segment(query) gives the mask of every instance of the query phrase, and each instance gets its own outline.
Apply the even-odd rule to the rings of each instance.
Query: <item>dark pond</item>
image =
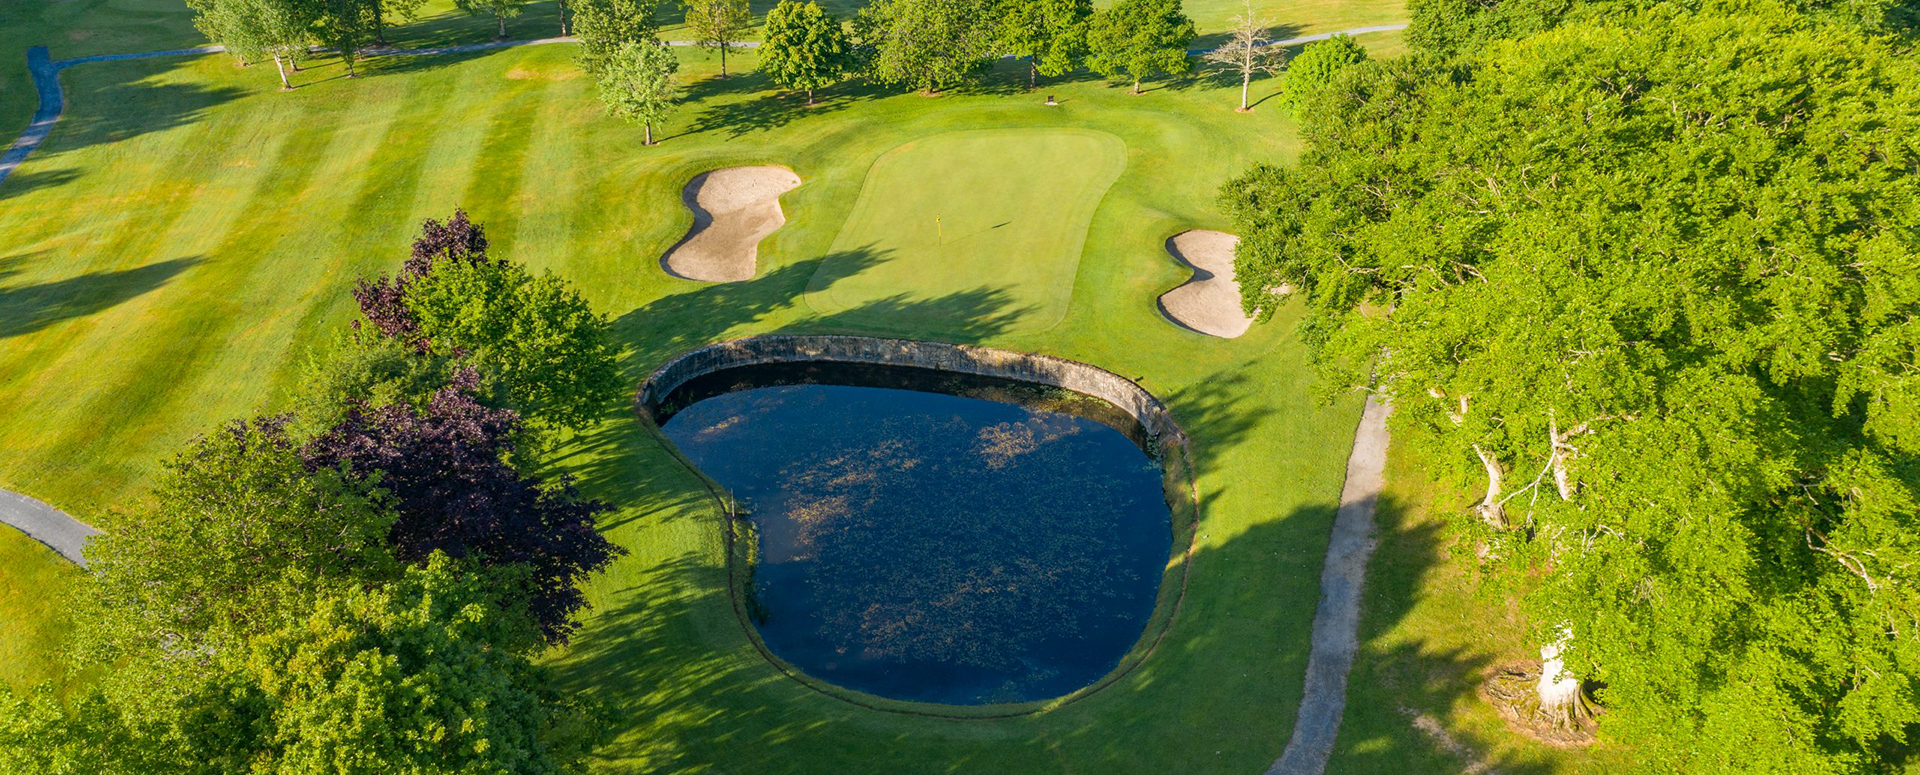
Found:
[[[759,544],[752,579],[755,619],[768,648],[801,670],[835,684],[890,698],[952,704],[1017,702],[1061,696],[1094,682],[1117,665],[1147,625],[1170,552],[1170,519],[1158,467],[1122,429],[1133,422],[1103,401],[1022,384],[917,369],[834,366],[741,367],[696,379],[667,398],[664,431],[695,464],[733,493],[755,528]]]

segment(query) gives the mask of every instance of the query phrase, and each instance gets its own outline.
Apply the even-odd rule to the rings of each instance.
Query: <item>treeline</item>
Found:
[[[811,1],[783,0],[766,15],[759,48],[760,66],[779,87],[804,93],[810,106],[817,90],[854,80],[916,89],[927,94],[982,81],[997,58],[1018,57],[1027,61],[1029,89],[1043,77],[1059,77],[1084,68],[1132,86],[1135,95],[1145,79],[1191,72],[1196,29],[1178,0],[1121,0],[1096,13],[1090,0],[878,0],[847,19],[838,18]],[[285,88],[292,88],[287,69],[296,70],[317,44],[340,53],[351,75],[357,52],[371,43],[382,43],[390,20],[415,18],[423,0],[192,0],[202,31],[244,62],[274,60]],[[666,116],[679,99],[678,58],[661,49],[658,0],[577,0],[560,6],[562,31],[576,34],[582,46],[581,65],[596,78],[609,112],[645,125],[650,145],[653,125]],[[720,77],[727,76],[728,54],[745,43],[756,21],[746,0],[685,0],[682,4],[689,42],[719,55]],[[1256,74],[1278,72],[1284,63],[1283,51],[1270,46],[1269,25],[1255,17],[1250,4],[1223,45],[1203,55],[1205,60],[1242,78],[1241,110],[1248,110],[1247,85]],[[459,0],[463,9],[495,16],[504,39],[506,19],[518,14],[528,0]]]
[[[284,90],[293,88],[288,71],[298,72],[302,63],[315,53],[315,47],[323,47],[340,56],[349,77],[355,76],[355,66],[364,48],[387,45],[386,32],[395,21],[414,21],[426,0],[187,0],[198,28],[211,40],[222,45],[244,64],[272,59],[276,66]],[[507,38],[506,19],[519,15],[532,0],[455,0],[457,7],[471,14],[493,16],[498,26],[498,39]],[[560,0],[561,34],[567,34],[568,9],[564,0]]]
[[[584,603],[580,582],[621,554],[595,527],[607,504],[582,497],[565,477],[541,476],[533,463],[554,433],[582,430],[617,403],[620,388],[607,326],[565,282],[489,255],[483,230],[458,213],[447,223],[428,221],[400,273],[363,282],[355,291],[363,316],[309,364],[285,411],[234,422],[197,439],[164,466],[150,498],[134,506],[86,549],[91,567],[74,596],[70,673],[95,677],[64,698],[47,686],[19,696],[0,688],[0,771],[27,773],[576,773],[610,725],[590,700],[560,692],[534,655],[569,638]]]
[[[1141,79],[1189,71],[1188,49],[1197,33],[1177,0],[1123,0],[1096,14],[1089,0],[880,0],[844,21],[810,1],[783,0],[766,15],[759,67],[779,86],[804,93],[811,107],[815,91],[855,79],[913,88],[927,94],[980,81],[1001,56],[1016,55],[1028,58],[1031,86],[1041,75],[1058,76],[1086,66],[1106,76],[1131,80],[1137,95]],[[668,116],[681,95],[675,79],[679,63],[658,37],[652,5],[644,0],[587,0],[581,6],[576,27],[583,47],[581,65],[595,78],[608,112],[644,125],[647,144],[653,144],[652,126]],[[740,43],[753,21],[745,0],[688,0],[687,19],[695,44],[718,51],[724,78],[726,52]]]
[[[1296,165],[1260,167],[1224,187],[1223,200],[1243,238],[1235,265],[1247,309],[1265,315],[1298,296],[1308,310],[1301,327],[1330,389],[1363,388],[1393,400],[1395,443],[1481,495],[1458,519],[1457,540],[1494,577],[1521,580],[1542,659],[1511,696],[1513,712],[1541,729],[1596,728],[1643,771],[1705,773],[1873,773],[1895,771],[1908,760],[1920,719],[1920,206],[1920,85],[1911,0],[1665,3],[1414,0],[1409,57],[1328,62],[1319,86],[1296,94],[1306,148]]]

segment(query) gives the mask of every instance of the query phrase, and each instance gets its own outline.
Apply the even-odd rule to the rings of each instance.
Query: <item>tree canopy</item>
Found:
[[[1470,53],[1494,41],[1526,37],[1573,21],[1606,19],[1632,15],[1660,4],[1655,0],[1409,0],[1409,26],[1405,34],[1410,47],[1420,52],[1449,56]],[[1920,35],[1920,0],[1788,0],[1787,7],[1812,19],[1867,33],[1907,36]]]
[[[651,39],[643,42],[622,44],[602,65],[597,87],[608,114],[643,125],[645,145],[654,145],[653,127],[668,116],[681,97],[681,90],[674,76],[678,72],[679,61],[663,42]]]
[[[581,43],[580,61],[584,70],[598,78],[613,55],[623,44],[653,41],[659,29],[655,15],[658,0],[574,0],[574,31]]]
[[[760,68],[784,88],[805,90],[809,106],[813,103],[813,91],[844,80],[854,65],[851,41],[841,20],[811,1],[783,0],[767,14],[764,39],[760,48]]]
[[[560,696],[529,657],[540,641],[528,618],[501,601],[497,579],[462,568],[440,553],[391,581],[367,587],[322,586],[256,634],[195,656],[193,668],[177,676],[181,689],[169,692],[151,684],[124,686],[122,697],[88,690],[64,702],[45,686],[20,696],[0,685],[0,764],[10,772],[169,775],[246,772],[267,775],[434,775],[450,772],[556,774],[584,773],[583,758],[601,729],[595,708]],[[289,588],[302,589],[315,579],[297,571],[288,574]]]
[[[1193,22],[1182,12],[1181,0],[1118,0],[1112,6],[1094,16],[1090,26],[1088,67],[1106,76],[1125,76],[1133,82],[1132,93],[1139,94],[1141,80],[1157,75],[1184,73],[1192,67],[1187,52],[1197,34]]]
[[[869,75],[877,81],[910,86],[929,93],[978,78],[990,64],[1000,37],[994,0],[880,0],[862,10],[863,26],[870,39],[862,41],[874,46]]]
[[[752,14],[747,0],[683,0],[686,25],[696,45],[716,51],[720,58],[720,77],[726,77],[726,61],[729,50],[740,43],[751,24]]]
[[[311,469],[350,471],[369,478],[391,497],[395,514],[390,532],[391,552],[401,562],[418,563],[436,551],[489,566],[514,565],[526,567],[531,585],[529,607],[544,636],[562,642],[573,628],[572,616],[586,604],[578,586],[587,575],[606,566],[620,552],[596,530],[595,518],[607,508],[606,504],[581,498],[565,479],[548,483],[522,474],[510,464],[520,420],[512,410],[485,408],[467,392],[478,380],[469,369],[420,408],[401,403],[347,410],[344,420],[308,442],[301,451]]]
[[[517,264],[489,257],[483,230],[459,210],[446,224],[427,219],[410,257],[396,276],[361,281],[353,292],[369,325],[379,333],[410,343],[422,351],[475,367],[483,382],[475,390],[503,402],[540,429],[581,428],[614,404],[621,388],[606,319],[598,314],[565,281],[549,273],[536,277]]]
[[[1330,87],[1343,71],[1368,59],[1367,51],[1349,36],[1335,35],[1328,39],[1307,44],[1301,52],[1285,65],[1286,75],[1280,99],[1289,109],[1298,112],[1303,105],[1311,100],[1313,95]]]
[[[1088,29],[1093,13],[1091,0],[1021,0],[1002,4],[1006,17],[1002,24],[1004,53],[1029,58],[1030,86],[1034,85],[1039,75],[1057,77],[1073,71],[1088,55]]]
[[[1487,489],[1465,534],[1505,567],[1545,571],[1543,588],[1527,601],[1544,643],[1560,643],[1568,670],[1600,687],[1603,732],[1631,744],[1644,770],[1700,772],[1878,772],[1920,719],[1920,597],[1915,585],[1920,549],[1920,385],[1914,367],[1920,342],[1920,124],[1920,65],[1880,42],[1775,6],[1753,3],[1694,14],[1667,8],[1563,26],[1449,63],[1416,58],[1354,66],[1302,111],[1308,148],[1296,167],[1263,167],[1228,185],[1223,196],[1243,237],[1235,267],[1249,309],[1270,315],[1288,289],[1308,307],[1303,329],[1330,385],[1371,386],[1394,400],[1396,441]]]

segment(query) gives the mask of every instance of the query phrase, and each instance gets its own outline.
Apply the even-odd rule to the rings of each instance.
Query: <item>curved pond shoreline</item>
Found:
[[[754,533],[748,600],[760,637],[774,653],[813,677],[849,689],[903,701],[973,706],[1043,701],[1072,693],[1104,677],[1139,640],[1151,616],[1171,553],[1171,516],[1159,468],[1126,433],[1079,410],[1102,408],[1130,428],[1134,422],[1102,401],[1052,388],[912,368],[838,364],[778,364],[727,369],[690,382],[708,389],[665,423],[662,430],[704,473],[727,487]]]
[[[1064,358],[967,345],[840,335],[768,335],[721,342],[686,352],[657,369],[636,394],[636,414],[672,455],[707,488],[722,516],[730,599],[739,624],[757,652],[782,674],[813,691],[872,710],[910,715],[964,719],[996,719],[1041,713],[1081,700],[1125,678],[1152,654],[1165,637],[1185,596],[1199,510],[1189,462],[1188,438],[1162,402],[1135,383],[1106,370]],[[1138,424],[1139,444],[1159,465],[1170,514],[1172,548],[1145,631],[1108,674],[1075,692],[1045,700],[991,705],[951,705],[899,700],[859,692],[813,677],[771,652],[752,621],[749,584],[752,541],[751,528],[720,484],[703,472],[669,440],[659,425],[673,414],[669,401],[682,386],[699,377],[746,366],[807,363],[850,364],[915,368],[979,376],[1062,389],[1099,399]]]

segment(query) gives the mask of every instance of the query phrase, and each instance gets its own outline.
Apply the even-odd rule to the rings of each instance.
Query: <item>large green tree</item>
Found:
[[[955,84],[977,79],[990,64],[999,35],[994,0],[881,0],[863,10],[863,27],[874,49],[869,74],[878,81],[915,87],[928,95]]]
[[[655,39],[659,29],[655,14],[658,0],[575,0],[574,27],[581,45],[580,62],[586,71],[597,78],[616,51],[625,44],[647,42]]]
[[[195,666],[173,691],[153,684],[126,685],[117,695],[87,690],[64,703],[45,687],[20,697],[0,688],[0,763],[10,772],[163,775],[246,772],[255,775],[438,775],[452,772],[563,775],[585,772],[584,757],[604,727],[591,707],[552,690],[545,671],[529,660],[541,642],[526,613],[502,602],[499,579],[437,555],[392,581],[368,587],[323,587],[244,640],[194,654]],[[299,590],[317,579],[292,570],[286,586]]]
[[[497,23],[496,39],[503,40],[508,37],[506,20],[522,13],[529,0],[455,0],[455,6],[474,16],[493,16]]]
[[[683,0],[687,27],[696,45],[717,51],[720,58],[720,77],[726,77],[727,53],[741,43],[751,25],[752,14],[747,0]]]
[[[194,13],[196,26],[212,40],[225,46],[228,52],[244,62],[254,62],[268,57],[274,61],[284,90],[292,89],[286,69],[306,56],[320,8],[316,5],[302,0],[194,0],[188,4]]]
[[[566,281],[550,273],[535,275],[517,263],[501,260],[435,262],[430,273],[408,286],[404,302],[418,327],[416,333],[429,351],[475,367],[486,384],[484,392],[499,397],[537,427],[581,429],[616,404],[622,387],[617,370],[617,352],[608,332],[609,324]],[[617,65],[601,83],[625,83],[623,72]],[[673,62],[673,54],[658,44],[643,44]]]
[[[1369,55],[1352,37],[1344,35],[1335,35],[1328,39],[1310,43],[1284,67],[1286,71],[1281,100],[1289,109],[1298,112],[1302,106],[1310,102],[1315,94],[1331,87],[1345,70],[1366,61]]]
[[[150,504],[124,514],[117,529],[91,540],[88,549],[91,570],[82,594],[89,602],[88,642],[107,650],[101,658],[147,658],[175,662],[224,648],[272,623],[282,612],[275,603],[298,598],[297,591],[274,586],[295,570],[310,578],[371,583],[393,578],[400,570],[386,546],[394,512],[376,487],[339,470],[309,471],[278,418],[253,423],[237,422],[199,439],[163,466]]]
[[[372,39],[375,29],[374,6],[365,0],[303,0],[311,3],[315,15],[314,34],[318,41],[334,49],[346,67],[348,78],[357,77],[356,64],[360,57],[360,49]]]
[[[1002,27],[1004,53],[1027,58],[1029,62],[1030,88],[1036,85],[1038,76],[1058,77],[1074,70],[1086,58],[1088,51],[1087,34],[1093,12],[1091,0],[1008,0],[1000,5],[1005,16]]]
[[[782,0],[767,15],[763,42],[759,50],[761,70],[784,88],[804,90],[808,106],[814,105],[814,91],[844,80],[853,65],[852,43],[842,22],[810,0]]]
[[[1094,16],[1090,29],[1088,66],[1107,77],[1124,76],[1132,81],[1132,94],[1139,95],[1142,80],[1156,75],[1185,73],[1192,67],[1187,52],[1197,34],[1192,21],[1184,14],[1180,0],[1118,0],[1115,4]]]
[[[1407,59],[1355,67],[1303,111],[1308,148],[1296,167],[1264,167],[1229,185],[1224,195],[1243,237],[1235,266],[1249,310],[1270,314],[1288,290],[1308,307],[1304,329],[1330,384],[1370,387],[1395,401],[1395,441],[1486,488],[1464,535],[1502,567],[1545,574],[1528,604],[1544,647],[1539,702],[1549,714],[1577,711],[1582,678],[1601,685],[1602,731],[1632,745],[1645,771],[1718,773],[1875,772],[1890,767],[1920,718],[1920,378],[1920,65],[1882,43],[1771,5],[1731,5],[1696,15],[1666,9],[1565,26],[1444,67]]]
[[[1615,18],[1655,7],[1659,0],[1408,0],[1409,26],[1405,34],[1408,44],[1416,51],[1450,56],[1469,53],[1495,40],[1526,37],[1572,21]],[[1787,6],[1813,19],[1869,33],[1912,37],[1920,32],[1920,0],[1788,0]]]
[[[653,41],[624,44],[608,58],[602,68],[598,83],[601,99],[609,114],[643,125],[645,145],[654,145],[653,126],[666,118],[682,96],[675,75],[679,66],[678,59],[663,42]]]

